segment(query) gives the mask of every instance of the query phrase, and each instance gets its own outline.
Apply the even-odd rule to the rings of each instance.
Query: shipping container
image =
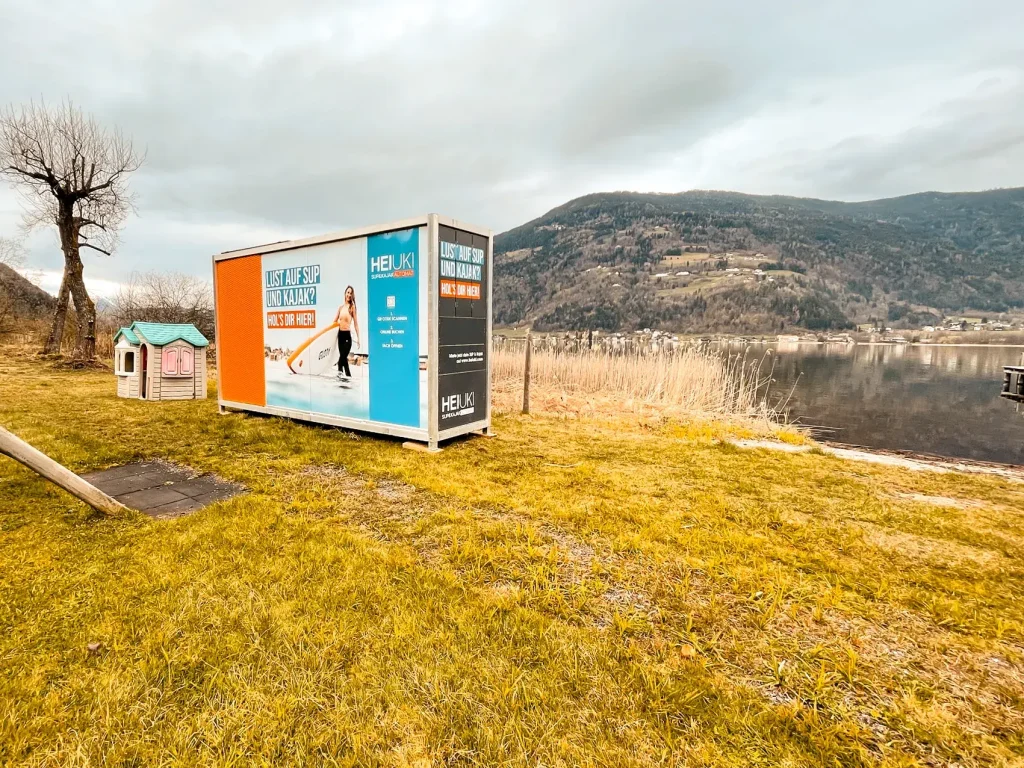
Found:
[[[250,411],[406,438],[436,449],[441,441],[478,430],[489,434],[491,419],[491,290],[493,242],[492,231],[439,215],[432,214],[384,225],[225,252],[213,257],[219,404],[222,412],[229,409]]]

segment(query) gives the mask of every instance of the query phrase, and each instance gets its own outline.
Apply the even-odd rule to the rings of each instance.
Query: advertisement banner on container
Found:
[[[420,258],[425,251],[425,227],[414,228],[266,254],[262,258],[266,405],[310,414],[343,417],[426,429],[428,419],[426,369],[427,345],[426,299],[427,275]]]
[[[371,420],[410,426],[425,426],[427,415],[425,410],[426,400],[419,395],[426,392],[426,382],[420,380],[419,326],[426,326],[426,318],[420,319],[419,285],[418,281],[420,257],[418,230],[407,230],[371,236],[367,241],[370,307],[369,322],[369,348],[373,374],[370,382],[369,415]]]
[[[226,251],[213,257],[216,329],[218,403],[221,409],[250,411],[418,441],[430,450],[457,436],[490,429],[491,265],[493,234],[487,229],[435,213],[386,224]]]
[[[441,431],[486,419],[488,412],[488,305],[486,291],[490,266],[487,262],[488,239],[483,236],[440,225],[438,235],[438,293],[439,297],[438,326],[439,363],[438,370],[438,427]]]

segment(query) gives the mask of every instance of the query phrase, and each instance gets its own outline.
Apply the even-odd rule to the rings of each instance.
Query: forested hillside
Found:
[[[676,194],[608,193],[579,198],[496,238],[495,319],[499,324],[533,323],[536,328],[626,330],[647,327],[686,332],[770,332],[789,328],[840,329],[873,319],[905,325],[935,322],[944,314],[967,311],[1004,312],[1024,308],[1024,188],[976,193],[928,193],[860,203],[699,191]]]
[[[35,285],[8,265],[0,263],[0,332],[10,329],[16,319],[34,319],[50,315],[54,310],[56,299]]]

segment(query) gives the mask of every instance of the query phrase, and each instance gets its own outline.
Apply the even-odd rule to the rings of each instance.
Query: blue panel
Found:
[[[419,271],[420,267],[419,228],[369,236],[367,240],[369,314],[370,420],[420,428],[427,426],[421,422],[419,355]]]

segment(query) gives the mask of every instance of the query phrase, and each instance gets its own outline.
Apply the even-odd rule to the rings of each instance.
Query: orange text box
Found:
[[[479,283],[465,282],[459,281],[456,285],[456,297],[473,300],[477,300],[481,298],[481,287]]]
[[[447,298],[456,298],[457,294],[457,285],[456,281],[450,280],[440,280],[440,296]]]
[[[302,328],[315,328],[316,324],[315,311],[283,311],[279,312],[267,312],[267,329],[273,329]]]

